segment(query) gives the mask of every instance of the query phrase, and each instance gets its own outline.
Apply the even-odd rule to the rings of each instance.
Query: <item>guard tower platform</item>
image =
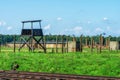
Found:
[[[24,42],[20,44],[22,44],[19,49],[19,52],[26,44],[28,48],[33,52],[35,48],[33,44],[33,40],[34,42],[35,40],[36,44],[40,45],[40,46],[44,51],[46,54],[46,50],[43,37],[44,36],[43,33],[41,26],[41,20],[33,20],[29,21],[22,21],[22,26],[21,35],[20,39],[21,37],[21,42]],[[33,24],[37,23],[36,24],[38,23],[39,24],[39,28],[35,29],[34,30]],[[24,24],[28,24],[26,23],[31,24],[30,28],[28,29],[25,28]],[[37,35],[37,39],[36,37]]]

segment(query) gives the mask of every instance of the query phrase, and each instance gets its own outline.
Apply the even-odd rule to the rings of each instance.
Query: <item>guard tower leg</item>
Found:
[[[36,43],[40,45],[46,54],[46,49],[44,44],[43,37],[41,37],[38,41],[34,36],[33,38],[36,42]],[[42,39],[43,44],[43,46],[40,42]]]

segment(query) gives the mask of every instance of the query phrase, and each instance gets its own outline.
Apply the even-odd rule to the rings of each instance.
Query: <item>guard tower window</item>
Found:
[[[43,33],[41,27],[41,20],[36,20],[32,21],[22,21],[22,28],[21,35],[25,35],[38,36],[43,36]],[[24,23],[25,24],[26,23],[30,23],[31,24],[31,28],[29,29],[25,29]],[[38,29],[34,29],[33,24],[34,23],[38,23],[39,24],[39,28]]]

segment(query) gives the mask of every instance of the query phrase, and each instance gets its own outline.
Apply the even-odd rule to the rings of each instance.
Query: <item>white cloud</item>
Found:
[[[2,24],[2,22],[0,22],[0,27]]]
[[[51,28],[51,25],[49,24],[43,28],[46,30],[47,30]]]
[[[86,30],[85,33],[86,34],[90,34],[92,32],[90,30]]]
[[[57,20],[60,21],[63,19],[60,17],[58,17]]]
[[[82,27],[81,26],[77,26],[71,29],[66,29],[63,31],[68,32],[75,34],[73,33],[78,34],[82,31]]]
[[[86,22],[89,24],[92,22],[90,21]]]
[[[3,25],[6,25],[6,22],[3,22]]]
[[[0,26],[5,26],[6,24],[6,22],[2,21],[0,21]]]
[[[73,31],[77,33],[79,33],[82,29],[82,27],[78,26],[77,26],[73,28]]]
[[[110,26],[107,26],[107,30],[109,31],[110,30]]]
[[[106,17],[103,18],[104,22],[105,21],[109,19]]]
[[[103,32],[104,30],[98,27],[98,28],[95,29],[95,32]]]
[[[7,30],[11,30],[12,28],[12,26],[8,26],[7,29]]]

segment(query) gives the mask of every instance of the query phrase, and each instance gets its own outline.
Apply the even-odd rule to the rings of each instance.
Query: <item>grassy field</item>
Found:
[[[114,51],[111,52],[105,51],[102,53],[92,53],[88,52],[80,53],[79,52],[75,53],[63,53],[65,54],[59,53],[46,53],[48,54],[43,53],[39,53],[21,52],[15,52],[17,53],[9,52],[5,51],[7,52],[2,51],[0,54],[0,70],[11,70],[11,67],[12,63],[17,62],[17,65],[18,63],[20,67],[19,67],[18,71],[22,71],[39,72],[56,73],[71,74],[86,75],[103,76],[109,76],[120,77],[120,55],[118,50],[118,52]]]

